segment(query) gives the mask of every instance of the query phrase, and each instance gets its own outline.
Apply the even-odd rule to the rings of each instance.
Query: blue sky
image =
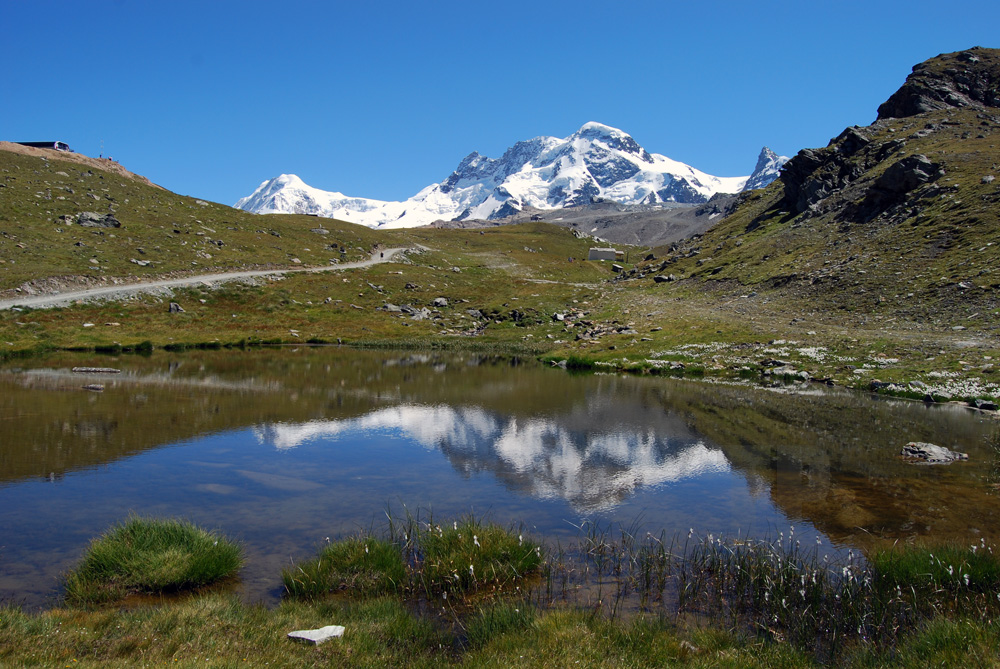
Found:
[[[900,86],[913,65],[937,54],[977,46],[1000,47],[1000,3],[952,1],[638,2],[514,0],[509,2],[283,2],[52,0],[0,0],[5,31],[0,46],[0,140],[61,139],[82,154],[112,156],[126,167],[174,191],[230,204],[278,173],[295,173],[312,186],[358,196],[399,201],[446,177],[471,150],[496,158],[516,141],[542,135],[565,137],[590,120],[628,131],[644,147],[718,176],[748,175],[763,144],[785,155],[824,144],[848,125],[872,123],[878,105]]]

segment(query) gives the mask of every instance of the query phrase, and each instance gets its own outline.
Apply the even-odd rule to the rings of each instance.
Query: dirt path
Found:
[[[296,273],[311,273],[335,271],[363,268],[382,263],[389,262],[410,249],[402,247],[383,249],[380,253],[374,253],[366,260],[321,267],[239,271],[197,275],[176,279],[165,279],[139,283],[115,285],[55,294],[25,296],[12,299],[0,300],[0,310],[6,310],[16,306],[36,308],[47,308],[59,306],[67,306],[80,301],[121,299],[143,293],[160,292],[174,288],[196,285],[207,285],[248,278],[281,275]]]

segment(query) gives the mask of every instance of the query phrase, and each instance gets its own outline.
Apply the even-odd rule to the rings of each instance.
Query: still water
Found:
[[[242,541],[248,558],[238,587],[247,600],[273,602],[280,596],[280,568],[311,556],[322,541],[369,528],[383,528],[386,512],[449,520],[471,512],[502,524],[520,524],[541,539],[571,543],[583,522],[622,524],[651,532],[773,536],[791,526],[804,541],[820,540],[832,552],[898,540],[994,541],[1000,538],[1000,470],[996,451],[997,421],[964,408],[885,400],[810,386],[774,389],[613,375],[573,375],[529,361],[470,354],[422,354],[307,348],[243,352],[225,351],[111,357],[65,354],[0,367],[0,600],[37,608],[57,601],[60,575],[73,567],[91,539],[130,514],[184,518]],[[969,453],[970,461],[946,466],[916,466],[897,457],[907,441],[926,441]],[[73,367],[115,367],[120,374],[82,374]]]

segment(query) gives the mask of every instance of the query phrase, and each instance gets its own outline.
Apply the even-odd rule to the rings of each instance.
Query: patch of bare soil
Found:
[[[0,141],[0,150],[8,151],[18,154],[76,163],[131,179],[162,189],[162,187],[152,182],[146,177],[133,173],[126,169],[119,163],[111,159],[100,158],[96,159],[82,154],[62,151],[25,146],[10,142]]]

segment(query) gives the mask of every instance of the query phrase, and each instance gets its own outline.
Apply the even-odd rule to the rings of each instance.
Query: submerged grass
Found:
[[[176,520],[163,520],[133,516],[92,542],[79,566],[67,575],[65,582],[66,601],[76,604],[93,604],[120,600],[133,593],[155,594],[197,588],[235,575],[242,565],[242,550],[239,545],[221,536],[204,530],[192,524]]]
[[[995,638],[995,625],[1000,615],[1000,561],[985,540],[971,546],[899,547],[875,552],[867,558],[850,550],[845,558],[834,560],[821,551],[821,543],[805,547],[792,531],[773,540],[688,535],[687,539],[637,535],[634,527],[606,528],[585,525],[580,546],[561,555],[561,561],[549,576],[550,583],[545,604],[565,598],[566,589],[580,586],[560,576],[571,572],[582,576],[596,594],[596,610],[604,609],[614,620],[623,610],[653,612],[676,621],[691,615],[727,629],[737,630],[765,641],[787,643],[820,662],[839,662],[849,656],[884,658],[909,640],[917,629],[928,644],[951,644],[954,637],[936,632],[944,620],[963,620],[975,627],[979,638]]]

